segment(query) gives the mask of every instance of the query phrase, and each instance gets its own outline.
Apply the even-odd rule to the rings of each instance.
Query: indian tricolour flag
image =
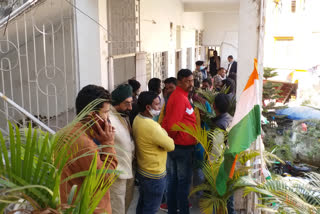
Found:
[[[228,140],[229,148],[225,151],[224,156],[224,161],[220,167],[216,182],[216,187],[218,192],[221,196],[225,194],[227,190],[227,183],[228,179],[232,179],[234,171],[237,158],[239,153],[249,148],[252,142],[254,142],[261,133],[260,111],[258,90],[259,90],[258,83],[259,85],[259,76],[257,70],[257,58],[254,61],[254,70],[250,76],[245,88],[241,94],[239,100],[237,104],[236,111],[232,122],[230,131],[228,136]]]

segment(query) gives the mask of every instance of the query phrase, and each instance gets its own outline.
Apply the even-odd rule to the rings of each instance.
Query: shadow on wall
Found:
[[[235,60],[238,61],[238,44],[234,42],[232,43],[226,42],[222,42],[221,45],[221,55],[220,53],[221,61],[221,66],[227,69],[229,64],[228,59],[227,61],[228,56],[232,55]]]

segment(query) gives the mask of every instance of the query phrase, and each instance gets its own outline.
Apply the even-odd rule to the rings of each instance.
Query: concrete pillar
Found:
[[[141,91],[145,91],[148,90],[147,84],[146,67],[146,54],[145,52],[141,52],[136,54],[136,80],[140,82],[141,86]]]
[[[259,69],[261,75],[261,68],[263,57],[260,56],[263,52],[263,48],[261,44],[259,49],[259,42],[260,8],[260,0],[253,1],[251,0],[240,0],[239,21],[239,40],[238,59],[237,82],[237,97],[238,99],[245,86],[250,75],[253,70],[254,58],[259,58],[259,62],[260,66]]]
[[[89,84],[94,84],[102,86],[108,89],[108,73],[107,75],[108,67],[107,58],[108,54],[108,50],[106,41],[108,40],[107,33],[104,29],[92,20],[82,13],[83,12],[98,22],[106,28],[107,28],[107,7],[105,1],[79,0],[75,0],[75,4],[82,12],[75,10],[75,23],[78,61],[79,83],[80,89],[85,86]]]
[[[239,40],[238,59],[237,82],[237,97],[238,99],[243,90],[254,67],[254,58],[258,58],[258,69],[260,80],[260,97],[262,97],[262,87],[263,65],[263,51],[264,29],[264,17],[265,5],[264,0],[240,0],[239,23]],[[255,207],[259,203],[258,198],[255,194],[249,194],[246,198],[246,213],[251,214],[258,214],[262,212]],[[252,143],[251,148],[256,150],[260,149],[260,141],[255,141],[257,142]],[[261,175],[256,173],[253,176],[258,179],[261,179]],[[259,169],[261,166],[256,165],[254,169]],[[244,199],[240,199],[241,201]]]
[[[106,89],[110,88],[110,86],[108,80],[108,55],[109,57],[108,48],[108,42],[109,38],[108,37],[108,33],[106,29],[108,29],[107,11],[107,1],[98,1],[99,3],[99,23],[104,27],[99,27],[100,39],[100,66],[101,82],[101,86],[105,87]]]

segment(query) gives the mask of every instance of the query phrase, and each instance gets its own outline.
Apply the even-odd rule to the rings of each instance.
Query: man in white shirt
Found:
[[[133,166],[133,162],[135,151],[135,146],[132,135],[131,127],[129,119],[129,114],[132,109],[132,104],[133,100],[132,95],[132,88],[129,84],[124,84],[117,87],[112,93],[112,105],[110,115],[109,115],[111,123],[115,128],[115,138],[114,142],[116,151],[117,152],[118,162],[117,170],[122,172],[117,180],[113,184],[110,189],[112,212],[114,214],[126,214],[129,207],[133,197],[134,187],[134,178],[135,174]]]

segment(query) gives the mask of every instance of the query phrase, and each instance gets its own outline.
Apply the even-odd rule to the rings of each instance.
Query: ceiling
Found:
[[[184,4],[184,8],[185,12],[238,12],[239,10],[240,0],[182,0],[180,1]]]
[[[180,0],[184,3],[228,3],[232,2],[230,3],[236,3],[234,2],[238,3],[241,1],[239,0]]]

